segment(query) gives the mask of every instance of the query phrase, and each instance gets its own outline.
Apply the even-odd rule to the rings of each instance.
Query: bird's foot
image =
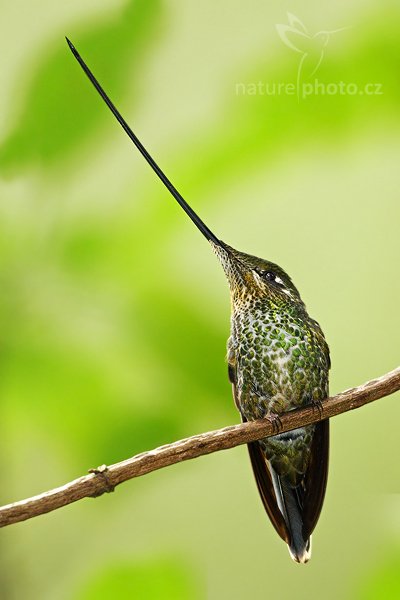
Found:
[[[109,477],[107,465],[104,464],[96,468],[89,469],[88,472],[101,477],[103,481],[102,488],[94,492],[92,496],[97,497],[105,493],[110,493],[115,490],[115,486],[111,482]]]
[[[270,412],[266,417],[266,418],[271,424],[273,428],[274,434],[278,434],[282,429],[283,425],[279,415],[276,413]]]
[[[322,420],[323,412],[323,405],[321,401],[313,401],[311,404],[313,412],[315,411],[313,410],[317,410],[319,414],[319,419]]]

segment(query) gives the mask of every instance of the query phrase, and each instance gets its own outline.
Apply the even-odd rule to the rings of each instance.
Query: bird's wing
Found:
[[[316,424],[312,442],[310,459],[308,467],[303,480],[303,487],[304,491],[303,502],[303,519],[304,535],[309,536],[316,526],[323,504],[326,488],[328,472],[329,454],[329,420],[325,420]]]
[[[276,27],[279,36],[284,44],[296,52],[301,53],[306,52],[308,48],[312,45],[312,38],[308,34],[293,27],[283,24],[277,24]]]
[[[252,466],[258,490],[265,509],[275,529],[281,538],[288,544],[290,540],[290,535],[281,512],[278,507],[268,464],[265,458],[260,445],[258,442],[252,442],[247,445]],[[228,369],[229,379],[232,384],[233,395],[236,406],[240,412],[236,388],[236,377],[235,366],[233,362],[229,361]],[[246,422],[245,416],[241,415],[242,421]]]
[[[290,27],[291,27],[300,31],[302,31],[309,36],[309,32],[306,27],[301,20],[292,13],[288,12],[287,13],[288,19]]]
[[[316,423],[311,448],[309,463],[301,484],[302,492],[304,533],[310,536],[316,525],[322,508],[325,495],[328,474],[329,458],[329,420],[326,420]],[[314,320],[314,325],[313,330],[317,338],[317,344],[322,350],[322,354],[321,358],[322,364],[321,368],[326,377],[325,386],[326,397],[328,394],[328,384],[327,373],[331,367],[329,348],[327,344],[323,333],[318,322]]]
[[[282,514],[277,503],[269,468],[260,444],[257,442],[252,442],[247,445],[252,466],[258,490],[265,509],[272,524],[279,535],[286,543],[290,544],[290,534]],[[246,421],[242,416],[243,422]]]

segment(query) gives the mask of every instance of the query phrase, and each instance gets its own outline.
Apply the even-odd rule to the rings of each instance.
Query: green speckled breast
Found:
[[[303,305],[294,305],[278,306],[268,298],[250,297],[233,307],[231,335],[228,342],[228,361],[235,364],[236,378],[236,400],[243,415],[249,420],[282,413],[307,404],[320,402],[328,396],[329,351],[318,323],[309,317]],[[262,441],[267,458],[280,474],[289,476],[296,485],[297,475],[303,474],[306,469],[314,426],[304,428],[272,437]]]

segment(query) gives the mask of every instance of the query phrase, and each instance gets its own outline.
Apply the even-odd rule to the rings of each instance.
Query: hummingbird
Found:
[[[231,329],[227,347],[228,376],[232,385],[234,401],[243,422],[264,418],[269,419],[274,425],[273,436],[248,444],[249,455],[260,496],[266,512],[279,536],[287,543],[292,560],[305,564],[311,556],[311,535],[318,520],[324,499],[327,479],[329,443],[329,421],[325,420],[280,434],[280,415],[296,408],[311,405],[321,410],[320,404],[328,395],[328,375],[330,367],[329,349],[318,322],[310,317],[297,289],[285,271],[273,262],[236,250],[218,238],[191,208],[154,160],[122,116],[71,42],[66,39],[74,56],[95,88],[137,148],[188,216],[208,241],[221,264],[229,284],[231,301]]]
[[[345,30],[349,27],[344,27],[332,30],[322,30],[312,35],[298,17],[289,12],[287,13],[289,25],[283,24],[277,24],[276,27],[278,34],[285,45],[301,55],[297,72],[297,89],[303,79],[311,78],[316,72],[321,64],[332,35]]]

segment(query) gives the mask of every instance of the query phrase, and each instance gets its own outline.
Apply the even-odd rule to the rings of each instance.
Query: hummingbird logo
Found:
[[[288,47],[301,55],[297,71],[297,93],[299,98],[300,86],[301,82],[313,76],[317,71],[320,66],[325,55],[326,49],[331,38],[332,34],[342,31],[349,27],[345,27],[329,31],[324,30],[311,34],[301,20],[293,14],[287,13],[289,24],[277,24],[276,27],[278,34],[283,43]]]

